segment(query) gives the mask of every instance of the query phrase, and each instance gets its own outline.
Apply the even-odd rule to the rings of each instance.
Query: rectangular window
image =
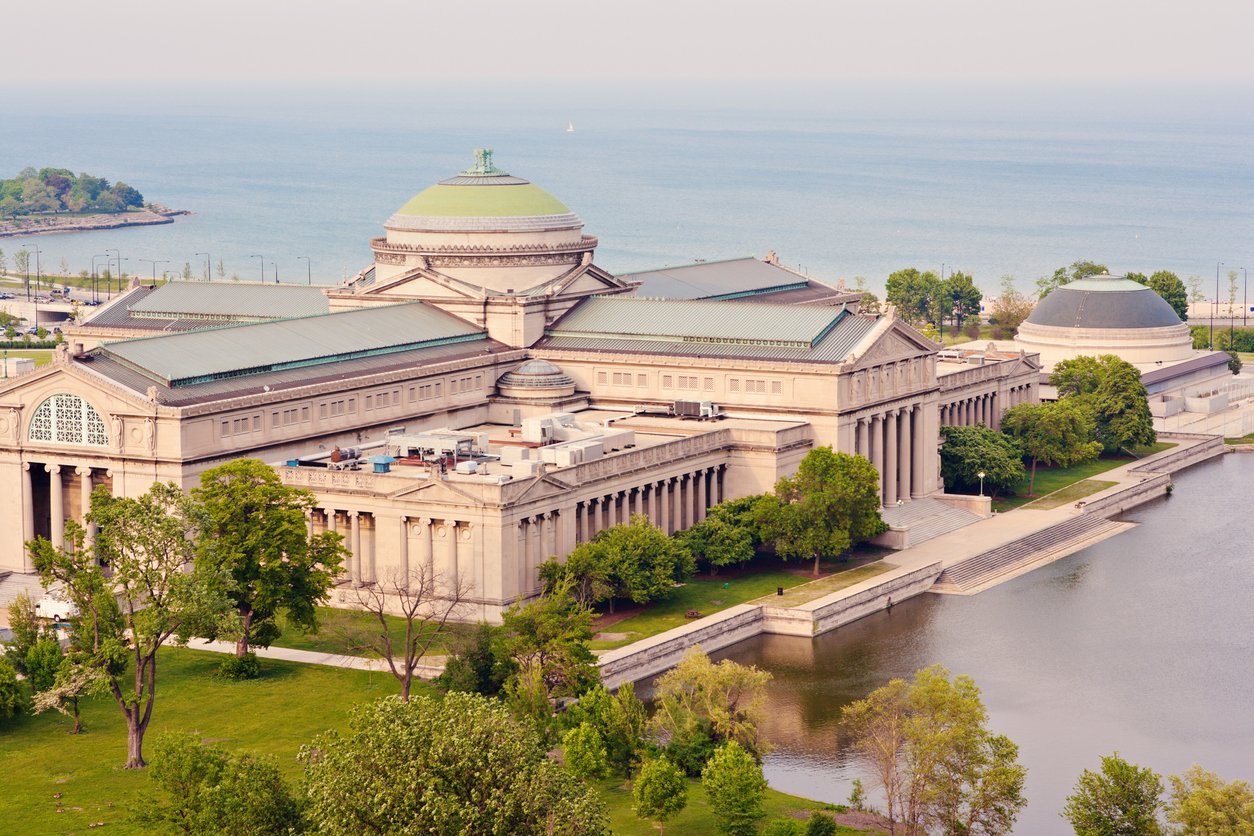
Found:
[[[408,389],[408,394],[409,402],[413,404],[416,400],[417,387],[411,385]]]
[[[349,398],[347,404],[347,409],[349,413],[355,414],[357,409],[356,398]]]
[[[476,389],[482,389],[482,375],[475,375],[474,380],[474,385]]]
[[[729,378],[728,382],[729,392],[740,392],[740,380],[735,378]]]
[[[221,421],[221,436],[226,437],[231,434],[230,429],[231,425],[229,421]]]
[[[674,388],[673,375],[662,375],[662,384],[663,388]]]
[[[261,431],[261,418],[260,414],[252,416],[252,428],[254,432]]]
[[[306,406],[301,407],[301,421],[305,422],[309,421],[310,417],[310,407]]]
[[[319,404],[319,415],[320,419],[326,419],[328,416],[328,405],[325,401]]]
[[[607,373],[604,371],[598,371],[597,376],[597,382],[603,385],[607,383]]]
[[[280,416],[279,412],[272,412],[272,428],[280,425]]]
[[[714,379],[710,377],[703,378],[703,390],[711,393],[714,389]]]
[[[648,387],[648,376],[645,374],[637,374],[637,386],[643,388]]]
[[[782,382],[778,380],[772,380],[771,383],[771,394],[776,395],[781,395],[783,391]]]
[[[443,382],[435,382],[434,387],[435,397],[441,397],[443,392]]]
[[[364,407],[367,411],[373,409],[373,396],[368,394],[365,398],[365,403]]]

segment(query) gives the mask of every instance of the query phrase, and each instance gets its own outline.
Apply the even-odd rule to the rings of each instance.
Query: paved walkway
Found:
[[[382,660],[370,658],[278,647],[262,648],[252,648],[258,657],[264,659],[275,659],[310,664],[318,664],[342,668],[377,671],[388,671],[387,663]],[[222,641],[210,641],[196,638],[190,641],[188,645],[190,649],[230,654],[234,654],[236,649],[234,642]]]

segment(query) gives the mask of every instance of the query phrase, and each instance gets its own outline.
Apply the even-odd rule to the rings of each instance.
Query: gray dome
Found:
[[[573,388],[574,380],[563,372],[559,367],[543,359],[531,359],[501,376],[497,382],[498,386],[519,389],[556,389]]]
[[[1034,325],[1071,328],[1112,329],[1132,329],[1177,326],[1182,322],[1170,305],[1152,289],[1126,278],[1102,275],[1078,280],[1056,288],[1036,305],[1026,322]]]

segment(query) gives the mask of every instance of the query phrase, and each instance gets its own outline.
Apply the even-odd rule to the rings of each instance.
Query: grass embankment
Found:
[[[262,678],[245,682],[226,682],[214,676],[223,655],[170,647],[161,653],[153,718],[147,740],[164,731],[187,731],[224,746],[274,756],[287,777],[293,779],[302,771],[295,757],[300,747],[328,728],[346,728],[349,709],[356,704],[400,691],[391,674],[264,660]],[[84,734],[66,735],[72,721],[54,712],[35,717],[27,715],[0,722],[0,774],[4,775],[5,792],[0,793],[0,821],[6,834],[85,833],[90,823],[105,822],[111,833],[143,832],[127,820],[139,794],[153,788],[145,770],[125,770],[126,734],[122,717],[111,697],[103,696],[83,701]]]
[[[594,622],[594,629],[610,636],[592,641],[593,649],[600,650],[616,648],[688,623],[687,612],[694,611],[707,615],[766,596],[774,596],[779,586],[788,590],[816,580],[810,573],[811,562],[785,564],[775,555],[761,554],[742,569],[722,569],[718,575],[700,574],[675,589],[667,598],[643,607],[622,608],[614,615],[603,615]],[[819,583],[848,580],[848,586],[882,570],[864,572],[868,564],[878,562],[886,550],[864,546],[855,551],[849,561],[826,560],[821,563]],[[805,601],[833,590],[826,589],[813,595],[805,594]],[[849,577],[850,572],[860,572]]]
[[[1026,478],[1015,487],[1014,495],[993,499],[992,506],[994,511],[1003,512],[1031,504],[1033,508],[1058,507],[1039,504],[1048,495],[1105,472],[1176,446],[1169,442],[1158,442],[1135,450],[1136,455],[1108,456],[1066,468],[1037,466],[1034,495],[1028,495],[1028,488],[1031,475],[1030,464]],[[1091,491],[1073,496],[1071,501],[1110,486],[1111,482]]]
[[[599,783],[601,794],[608,807],[612,832],[618,836],[649,836],[658,832],[655,825],[636,816],[633,807],[634,802],[630,785],[618,779],[607,779]],[[705,834],[716,833],[718,828],[706,795],[699,781],[689,780],[687,807],[676,816],[665,823],[666,832],[678,834]],[[808,818],[810,811],[827,810],[828,805],[776,791],[768,788],[764,802],[768,820],[781,817]],[[870,832],[839,826],[837,834],[856,834]]]
[[[837,591],[847,588],[870,578],[891,570],[892,566],[880,560],[875,562],[854,567],[842,572],[788,589],[783,596],[772,594],[757,600],[756,603],[787,608],[796,607]]]
[[[318,607],[319,629],[318,633],[305,633],[290,625],[280,616],[282,635],[272,646],[325,653],[362,656],[368,654],[360,649],[362,637],[377,635],[379,629],[376,615],[362,611]],[[431,649],[432,654],[444,655],[457,637],[469,629],[469,625],[451,624],[446,627],[447,631],[437,638]],[[389,614],[386,618],[394,647],[403,648],[405,628],[404,620]]]

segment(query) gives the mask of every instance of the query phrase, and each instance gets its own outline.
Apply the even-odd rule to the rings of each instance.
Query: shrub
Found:
[[[567,767],[574,774],[583,778],[596,778],[603,777],[607,770],[607,758],[606,747],[599,732],[591,723],[584,722],[566,732],[563,738],[563,748]]]
[[[254,679],[260,676],[261,670],[259,661],[255,653],[250,651],[242,657],[228,656],[219,667],[219,675],[226,679],[239,680]]]
[[[682,810],[687,804],[687,782],[682,772],[664,756],[654,760],[648,761],[642,766],[640,774],[635,781],[633,789],[634,808],[637,816],[661,824],[663,832],[665,821]]]
[[[761,767],[735,740],[722,745],[711,758],[702,773],[702,784],[706,791],[720,832],[732,836],[751,836],[756,833],[758,822],[766,815],[762,805],[767,785]]]
[[[816,812],[811,815],[808,821],[804,832],[805,836],[836,836],[838,829],[836,824],[833,818],[823,813]]]
[[[795,819],[785,817],[773,819],[765,824],[761,832],[761,836],[803,836],[804,832],[803,825]]]
[[[21,711],[25,702],[15,669],[8,660],[0,657],[0,719],[6,719],[15,715]]]

